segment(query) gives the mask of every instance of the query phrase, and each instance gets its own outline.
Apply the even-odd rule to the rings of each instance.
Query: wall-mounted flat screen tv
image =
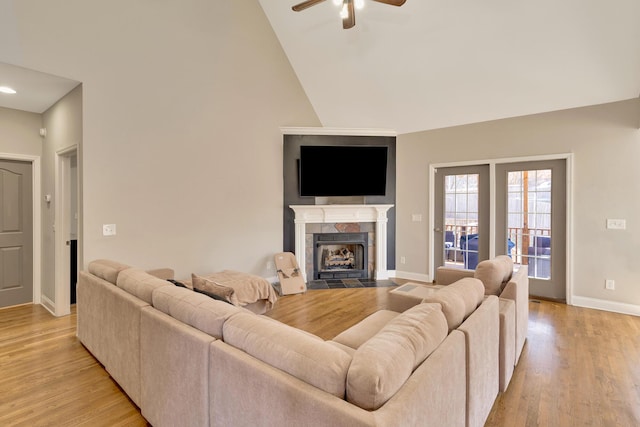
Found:
[[[387,159],[388,155],[386,146],[300,146],[299,180],[300,196],[332,197],[347,196],[384,196],[386,191],[387,165]]]

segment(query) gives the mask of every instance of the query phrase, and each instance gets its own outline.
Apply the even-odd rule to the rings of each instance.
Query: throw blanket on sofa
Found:
[[[262,300],[267,300],[267,309],[271,309],[273,305],[277,300],[277,294],[275,290],[267,280],[261,277],[241,272],[229,270],[222,270],[224,271],[203,275],[202,276],[218,284],[229,287],[234,288],[234,303],[237,299],[237,305],[242,306],[247,305]],[[191,280],[183,281],[188,287],[192,288]]]

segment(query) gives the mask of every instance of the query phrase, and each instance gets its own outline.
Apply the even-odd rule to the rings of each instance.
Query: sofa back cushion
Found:
[[[347,376],[347,401],[367,410],[376,410],[391,398],[403,385],[414,371],[440,344],[448,334],[447,323],[439,304],[418,304],[391,320],[377,334],[360,346],[354,354]]]
[[[223,340],[227,343],[262,361],[326,392],[344,399],[347,372],[351,361],[351,356],[341,349],[326,342],[318,337],[265,317],[244,313],[240,313],[227,320],[223,326]]]
[[[481,261],[477,266],[474,275],[474,277],[482,281],[485,288],[485,295],[499,295],[502,290],[511,277],[513,269],[513,261],[508,255],[501,255],[492,259]]]
[[[441,290],[447,289],[451,292],[457,293],[462,299],[465,305],[465,318],[469,316],[482,302],[485,296],[485,288],[479,279],[471,278],[463,278],[444,288],[440,289]]]
[[[152,294],[153,307],[159,310],[182,322],[210,335],[218,339],[222,339],[222,327],[225,321],[235,314],[246,312],[246,310],[231,305],[225,302],[215,300],[203,294],[197,293],[189,289],[176,286],[168,286],[155,289]]]
[[[428,296],[422,301],[428,303],[437,303],[441,305],[443,313],[446,319],[449,331],[457,328],[477,307],[481,303],[484,296],[484,287],[481,281],[477,279],[467,277],[459,280],[453,284],[443,287],[431,295]]]
[[[117,278],[120,272],[126,269],[131,268],[127,265],[123,264],[114,261],[103,259],[99,259],[93,261],[89,263],[88,268],[89,273],[94,275],[115,285],[117,281]]]
[[[157,288],[167,286],[175,286],[165,280],[155,277],[143,270],[135,268],[130,268],[120,272],[117,278],[116,285],[131,294],[143,300],[149,304],[152,304],[152,292]]]

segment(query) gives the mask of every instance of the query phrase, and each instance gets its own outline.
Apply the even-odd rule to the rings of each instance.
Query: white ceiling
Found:
[[[0,86],[7,86],[15,90],[17,94],[8,94],[0,93],[0,107],[4,107],[14,109],[38,113],[42,113],[79,84],[79,82],[56,76],[4,63],[0,63]]]
[[[636,98],[640,92],[640,0],[536,0],[409,0],[400,8],[366,0],[365,9],[356,12],[356,28],[342,30],[337,7],[329,0],[297,14],[290,7],[301,0],[259,0],[323,126],[334,128],[383,128],[403,133]],[[11,86],[19,92],[15,95],[0,94],[0,106],[42,113],[80,82],[0,63],[0,86]]]
[[[349,30],[342,30],[337,7],[329,0],[301,12],[293,12],[290,7],[301,0],[259,0],[324,127],[373,128],[394,129],[400,134],[410,132],[636,98],[640,95],[640,0],[409,0],[400,8],[366,0],[365,10],[356,11],[356,27]]]

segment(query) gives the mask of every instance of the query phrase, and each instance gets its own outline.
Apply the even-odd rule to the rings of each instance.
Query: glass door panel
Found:
[[[507,239],[512,244],[508,249],[508,253],[517,265],[528,265],[529,277],[546,280],[551,279],[551,237],[552,233],[551,224],[551,209],[552,169],[546,169],[536,170],[510,171],[506,174],[508,184],[507,191]]]
[[[474,269],[479,261],[488,257],[488,201],[489,172],[487,164],[478,166],[439,168],[436,173],[435,238],[434,256],[436,267],[444,265],[456,268]]]

